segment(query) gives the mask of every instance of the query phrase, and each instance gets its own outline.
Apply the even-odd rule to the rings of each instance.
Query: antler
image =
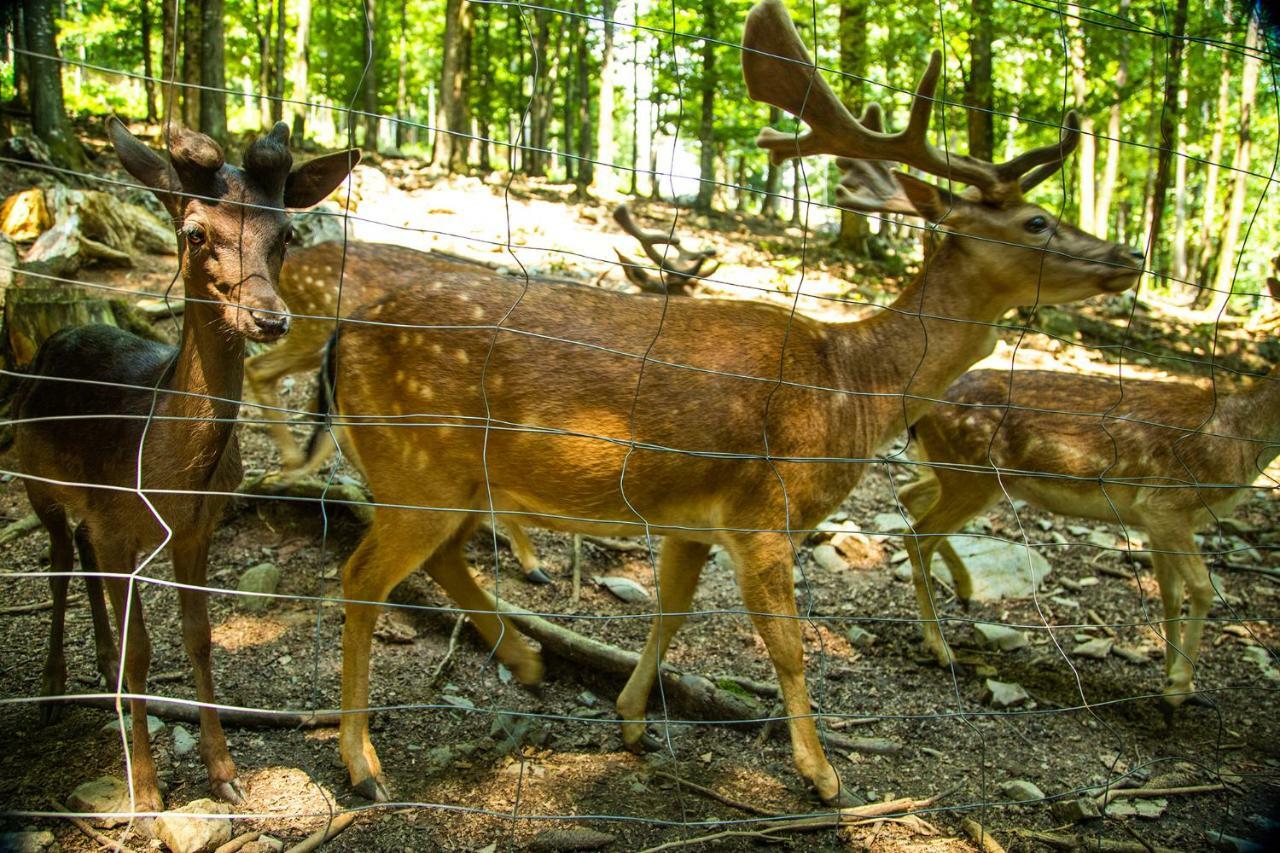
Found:
[[[811,59],[781,0],[763,0],[750,11],[743,36],[743,72],[750,98],[779,107],[805,122],[810,129],[796,136],[764,127],[757,138],[757,145],[770,151],[773,162],[815,154],[829,154],[853,160],[886,160],[902,163],[933,175],[972,185],[988,200],[1000,201],[1032,188],[1059,167],[1073,149],[1078,137],[1079,117],[1069,112],[1062,139],[1056,144],[1033,149],[1005,163],[996,164],[965,155],[954,154],[931,145],[927,137],[937,84],[942,68],[941,54],[935,50],[913,96],[907,128],[893,134],[857,121],[836,96]],[[1036,170],[1023,180],[1022,175],[1032,169]]]
[[[642,229],[634,220],[626,203],[617,205],[613,212],[613,217],[623,231],[637,240],[650,260],[658,266],[663,275],[664,283],[673,290],[679,290],[689,283],[713,272],[718,265],[712,260],[716,254],[715,248],[693,251],[683,248],[679,237],[666,231]],[[628,278],[641,287],[652,292],[666,292],[666,287],[649,285],[647,275],[643,275],[643,270],[634,269],[634,262],[620,251],[615,250],[623,263],[628,265]],[[660,251],[658,247],[668,245],[677,250],[673,259],[668,252]],[[710,261],[712,266],[704,270],[704,266]]]

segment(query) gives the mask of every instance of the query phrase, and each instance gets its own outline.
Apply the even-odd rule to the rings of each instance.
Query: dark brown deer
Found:
[[[344,568],[345,621],[340,750],[357,792],[385,799],[380,763],[368,733],[370,638],[378,606],[400,580],[424,563],[522,683],[538,682],[543,662],[468,572],[462,549],[478,521],[490,511],[551,529],[612,535],[648,532],[664,537],[656,581],[660,610],[639,663],[618,701],[625,744],[638,749],[646,744],[645,710],[661,656],[685,617],[711,545],[721,544],[733,558],[744,603],[773,661],[783,693],[797,768],[828,804],[855,801],[825,757],[807,691],[792,575],[795,541],[836,508],[860,479],[867,459],[917,418],[929,401],[995,345],[995,321],[1017,305],[1071,301],[1130,288],[1140,272],[1141,252],[1087,235],[1023,199],[1023,193],[1060,166],[1074,142],[1075,117],[1065,140],[999,165],[940,152],[925,141],[941,59],[936,53],[914,99],[907,131],[877,132],[854,120],[815,70],[781,2],[767,0],[750,13],[744,38],[744,72],[751,97],[784,108],[811,126],[801,137],[765,130],[758,141],[779,160],[807,153],[899,162],[974,187],[975,198],[961,197],[904,173],[886,173],[885,192],[844,186],[840,203],[913,213],[946,231],[924,269],[889,308],[861,323],[822,323],[764,303],[711,299],[678,299],[552,286],[528,287],[494,276],[444,275],[362,309],[344,324],[331,350],[333,429],[379,501],[371,528]]]
[[[626,278],[643,292],[681,296],[691,295],[698,281],[713,274],[718,267],[715,249],[690,250],[682,246],[681,238],[668,231],[641,228],[635,221],[627,204],[619,204],[613,212],[614,219],[623,231],[637,240],[646,255],[657,267],[656,275],[622,251],[615,249]]]
[[[947,402],[934,407],[913,426],[914,456],[927,463],[920,478],[899,493],[916,520],[908,550],[926,647],[944,667],[955,660],[940,630],[929,572],[934,552],[941,553],[952,572],[958,597],[967,601],[973,588],[966,566],[944,538],[1003,498],[1017,499],[1056,514],[1124,524],[1147,533],[1162,601],[1166,644],[1164,702],[1174,709],[1194,692],[1192,678],[1214,589],[1194,538],[1195,531],[1230,513],[1280,451],[1280,370],[1279,366],[1241,393],[1220,396],[1188,382],[1162,382],[1031,370],[1005,371],[984,370],[967,373],[942,396]],[[1190,601],[1186,621],[1181,617],[1185,592]]]
[[[172,217],[178,240],[186,312],[178,348],[146,341],[111,326],[88,326],[61,330],[43,343],[15,400],[16,447],[30,502],[50,536],[55,615],[43,690],[48,697],[61,694],[65,686],[62,627],[74,541],[86,571],[103,573],[122,638],[124,680],[130,693],[144,695],[151,650],[133,577],[139,555],[167,545],[178,582],[194,587],[179,589],[183,637],[202,704],[214,702],[205,583],[210,538],[228,493],[239,484],[242,468],[234,429],[241,396],[245,340],[272,341],[287,333],[290,314],[275,289],[290,229],[286,208],[306,208],[320,201],[343,180],[360,155],[354,151],[330,154],[293,168],[285,123],[247,147],[242,168],[226,164],[221,148],[205,135],[174,127],[169,130],[168,161],[137,140],[118,120],[110,119],[107,132],[126,171],[156,194]],[[215,795],[236,803],[244,797],[215,709],[201,707],[200,751]],[[131,699],[133,792],[139,812],[163,808],[147,733],[145,699]]]

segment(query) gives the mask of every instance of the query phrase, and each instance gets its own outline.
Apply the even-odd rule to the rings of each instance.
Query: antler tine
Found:
[[[679,249],[680,242],[679,238],[664,231],[643,229],[634,220],[628,206],[624,203],[618,205],[613,212],[613,217],[623,231],[634,238],[641,246],[649,259],[660,267],[665,267],[666,261],[663,252],[657,250],[657,246],[670,245]]]
[[[1059,142],[1030,150],[999,166],[998,171],[1004,181],[1019,181],[1020,190],[1025,193],[1037,186],[1060,169],[1063,163],[1078,146],[1081,123],[1079,115],[1074,109],[1067,114]]]

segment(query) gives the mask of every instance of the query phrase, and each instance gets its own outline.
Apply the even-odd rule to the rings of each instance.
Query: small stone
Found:
[[[55,844],[55,836],[50,830],[37,831],[7,832],[0,833],[0,851],[7,853],[42,853]]]
[[[599,702],[599,698],[594,693],[589,690],[583,690],[578,694],[577,698],[583,705],[590,706],[594,706]]]
[[[1037,526],[1043,531],[1050,531],[1053,527],[1053,522],[1051,519],[1042,517],[1042,518],[1037,519]]]
[[[1011,651],[1029,646],[1029,641],[1023,632],[1003,625],[983,622],[974,622],[973,627],[974,631],[985,646],[1003,651]]]
[[[1076,823],[1101,818],[1095,799],[1086,796],[1073,799],[1056,801],[1051,807],[1052,814],[1057,821],[1064,823]]]
[[[893,551],[889,558],[891,564],[906,564],[909,560],[909,553],[905,549]]]
[[[1104,549],[1114,549],[1118,547],[1118,541],[1116,536],[1110,532],[1103,529],[1093,529],[1088,533],[1087,541],[1091,544]]]
[[[883,512],[875,515],[872,521],[872,525],[876,531],[883,533],[889,533],[902,532],[908,530],[908,525],[901,513],[891,512]]]
[[[1038,802],[1046,798],[1044,792],[1033,783],[1026,780],[1012,780],[1004,783],[1000,786],[1002,796],[1015,803]]]
[[[176,756],[184,756],[192,752],[197,747],[197,741],[186,729],[179,725],[175,725],[173,729],[173,751]]]
[[[873,645],[877,641],[878,637],[871,632],[857,625],[852,625],[846,630],[846,635],[852,646],[859,648],[867,648]]]
[[[1030,696],[1020,684],[1001,682],[988,677],[985,684],[990,704],[994,707],[1000,709],[1012,707],[1023,703],[1029,700]]]
[[[147,721],[148,737],[154,738],[164,731],[165,725],[160,719],[151,715],[147,715]],[[101,731],[109,733],[120,731],[120,720],[118,717],[111,720],[102,727]],[[126,731],[132,731],[132,720],[130,714],[124,714],[124,723]]]
[[[1137,798],[1114,800],[1105,807],[1106,815],[1110,817],[1124,817],[1135,816],[1146,819],[1155,819],[1161,817],[1167,809],[1167,799],[1161,798]]]
[[[715,552],[713,558],[713,562],[722,570],[728,572],[734,572],[734,566],[733,561],[728,551],[720,549]]]
[[[113,827],[127,822],[131,809],[128,785],[117,777],[103,776],[89,782],[81,783],[70,795],[66,804],[70,811],[82,813],[104,813],[112,816],[93,819],[94,824],[101,827]]]
[[[1270,652],[1262,646],[1253,645],[1244,647],[1243,654],[1244,658],[1259,667],[1266,678],[1273,680],[1280,680],[1280,671],[1275,666]]]
[[[870,538],[859,531],[842,531],[831,538],[830,543],[839,553],[847,559],[857,559],[871,552],[872,546]]]
[[[836,572],[843,571],[848,568],[848,564],[833,545],[824,543],[815,547],[813,551],[813,558],[815,563],[826,570]]]
[[[195,800],[180,808],[165,812],[156,819],[155,828],[156,836],[174,853],[208,853],[231,839],[231,820],[225,817],[213,818],[187,816],[205,814],[228,815],[232,810],[229,805],[206,798]]]
[[[900,563],[894,570],[894,579],[901,581],[908,582],[912,581],[913,573],[912,566],[908,563]],[[899,553],[905,554],[907,552],[904,551]]]
[[[1093,639],[1080,643],[1074,647],[1072,652],[1073,656],[1090,658],[1100,660],[1107,658],[1111,653],[1115,640],[1105,637]]]
[[[597,584],[603,586],[614,596],[627,603],[636,603],[645,602],[650,599],[649,593],[639,584],[629,578],[610,576],[595,576],[591,579]]]
[[[473,710],[476,706],[472,701],[464,697],[446,694],[440,696],[441,702],[462,709]]]
[[[241,576],[237,587],[238,591],[256,594],[239,597],[238,602],[240,607],[246,611],[257,612],[265,610],[273,600],[268,596],[276,591],[280,580],[280,572],[274,564],[262,563],[245,570]]]

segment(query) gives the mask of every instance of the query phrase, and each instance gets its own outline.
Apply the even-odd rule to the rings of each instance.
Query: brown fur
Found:
[[[938,626],[930,580],[924,569],[939,548],[953,573],[959,595],[967,600],[971,586],[966,568],[944,538],[1006,495],[1058,514],[1122,524],[1147,532],[1164,608],[1166,647],[1166,700],[1175,706],[1193,691],[1191,678],[1213,592],[1207,569],[1193,541],[1194,531],[1231,512],[1280,448],[1280,367],[1241,394],[1218,395],[1189,383],[1144,381],[1040,371],[974,371],[959,379],[943,397],[956,405],[938,405],[914,425],[915,454],[931,466],[900,496],[917,519],[910,554],[926,644],[943,665],[954,660]],[[1180,622],[1184,585],[1190,596],[1189,622]]]

